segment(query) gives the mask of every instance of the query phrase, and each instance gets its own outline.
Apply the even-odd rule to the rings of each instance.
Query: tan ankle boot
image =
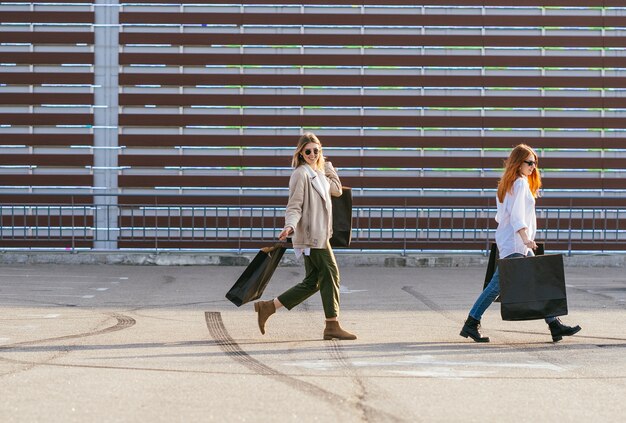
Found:
[[[260,301],[255,303],[254,306],[255,310],[258,314],[258,325],[260,330],[262,334],[265,334],[265,324],[267,320],[270,316],[276,312],[276,309],[273,300],[268,301]]]
[[[341,328],[338,321],[326,321],[326,327],[324,331],[323,339],[326,340],[336,339],[345,340],[353,340],[357,339],[356,335],[350,333],[346,331]]]

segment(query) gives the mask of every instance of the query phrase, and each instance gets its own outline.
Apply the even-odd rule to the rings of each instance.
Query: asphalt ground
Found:
[[[5,265],[0,268],[0,422],[327,422],[525,422],[622,422],[626,413],[626,268],[566,268],[570,314],[562,321],[583,326],[579,334],[554,344],[544,321],[504,322],[496,303],[484,315],[482,332],[492,338],[489,344],[477,344],[458,335],[465,316],[482,287],[484,267],[412,268],[342,267],[342,326],[358,335],[357,341],[322,341],[323,315],[319,294],[290,311],[283,309],[269,319],[266,335],[260,335],[251,303],[238,308],[223,297],[244,268],[240,267],[200,266],[125,266]],[[303,279],[302,267],[279,267],[262,298],[269,299]]]

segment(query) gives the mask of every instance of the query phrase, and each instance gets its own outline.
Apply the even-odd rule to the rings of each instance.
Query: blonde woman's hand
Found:
[[[331,178],[333,177],[337,177],[337,171],[334,167],[331,161],[325,161],[324,166],[324,172],[326,176]]]
[[[287,237],[293,233],[293,228],[289,227],[285,227],[278,236],[278,238],[280,241],[284,241]]]

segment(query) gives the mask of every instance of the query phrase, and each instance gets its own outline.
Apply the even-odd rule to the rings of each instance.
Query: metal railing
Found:
[[[0,249],[36,250],[220,250],[237,251],[252,250],[274,241],[283,224],[284,206],[234,206],[195,204],[183,205],[159,204],[163,197],[147,196],[136,204],[94,204],[85,200],[96,196],[65,196],[65,203],[30,204],[27,195],[22,203],[0,204]],[[395,206],[357,206],[353,208],[352,250],[365,251],[392,251],[404,253],[415,251],[487,251],[495,235],[495,207],[472,207],[428,206],[423,208],[399,204]],[[608,251],[626,251],[626,208],[575,207],[573,199],[569,208],[538,208],[539,229],[537,239],[546,243],[550,249],[571,253],[575,251],[599,252]]]

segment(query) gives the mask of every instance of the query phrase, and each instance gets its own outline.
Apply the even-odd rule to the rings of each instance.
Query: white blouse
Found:
[[[535,199],[532,194],[526,177],[520,177],[514,182],[512,192],[507,193],[503,203],[497,202],[497,210],[496,221],[499,223],[496,231],[496,241],[499,251],[500,259],[515,253],[527,255],[530,249],[524,245],[522,237],[516,232],[525,227],[530,240],[535,240],[536,226]]]

